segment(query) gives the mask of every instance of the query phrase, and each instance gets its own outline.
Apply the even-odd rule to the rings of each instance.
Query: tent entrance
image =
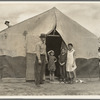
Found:
[[[56,30],[54,35],[52,31],[49,35],[47,35],[46,41],[46,45],[47,49],[46,47],[47,52],[50,50],[54,50],[55,54],[55,56],[58,60],[58,56],[60,53],[61,46],[62,42],[62,39],[58,32]],[[56,64],[56,68],[55,75],[58,76],[59,76],[59,65],[57,60]],[[48,67],[46,67],[46,74],[48,77],[49,74]]]

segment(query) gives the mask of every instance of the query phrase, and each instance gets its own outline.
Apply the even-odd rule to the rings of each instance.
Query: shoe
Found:
[[[61,84],[62,80],[62,79],[60,79],[59,81]]]
[[[73,84],[73,81],[70,81],[70,84]]]
[[[52,78],[51,81],[54,81]]]
[[[63,79],[63,82],[66,83],[66,79]]]
[[[64,80],[65,85],[66,84],[66,80]]]
[[[40,82],[40,84],[44,84],[44,82]]]
[[[73,84],[73,80],[71,78],[68,82],[68,84]]]

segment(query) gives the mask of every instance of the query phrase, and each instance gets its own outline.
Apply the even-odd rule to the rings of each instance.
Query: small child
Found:
[[[67,60],[66,66],[66,70],[68,74],[69,78],[69,83],[73,83],[74,80],[76,80],[76,72],[75,71],[77,67],[75,61],[75,50],[73,49],[73,45],[74,44],[70,43],[69,42],[68,47]],[[73,73],[73,78],[72,76]]]
[[[66,50],[63,48],[62,47],[60,55],[58,56],[59,60],[60,72],[60,83],[62,80],[65,84],[66,80],[66,64],[67,56],[67,52],[66,51],[68,50]]]
[[[56,67],[55,63],[57,60],[55,56],[54,57],[54,52],[55,51],[51,50],[49,51],[48,52],[49,59],[48,64],[48,69],[50,72],[50,81],[54,81],[54,77],[55,77],[54,73],[56,69]]]

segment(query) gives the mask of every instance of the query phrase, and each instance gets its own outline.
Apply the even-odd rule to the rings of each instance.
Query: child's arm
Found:
[[[50,55],[50,52],[52,51],[48,51],[48,55]]]
[[[60,57],[60,54],[58,57],[58,61],[60,64],[60,59],[59,61]]]
[[[55,56],[54,58],[54,62],[57,62],[57,58]]]
[[[60,54],[58,57],[59,60],[58,61],[61,66],[65,64],[65,62],[61,63],[60,60]]]
[[[60,63],[60,65],[64,65],[66,63],[64,62],[62,63]]]

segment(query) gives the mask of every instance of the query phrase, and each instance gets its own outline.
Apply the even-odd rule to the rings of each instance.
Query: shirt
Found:
[[[65,55],[61,54],[60,53],[59,59],[59,63],[66,63],[67,57],[67,53],[63,54]]]
[[[40,56],[42,54],[44,54],[46,56],[46,60],[47,60],[46,47],[45,43],[39,42],[36,46],[36,53],[39,61],[40,59],[41,61]]]

